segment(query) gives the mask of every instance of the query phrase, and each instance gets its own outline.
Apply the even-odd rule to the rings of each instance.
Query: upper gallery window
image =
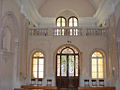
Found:
[[[74,16],[72,16],[68,18],[68,19],[67,21],[65,17],[59,17],[56,19],[56,23],[57,27],[77,27],[78,25],[78,19]],[[78,35],[78,29],[72,29],[68,30],[62,29],[57,29],[55,33],[55,35],[58,35],[56,36],[60,35],[64,36],[69,35]]]
[[[35,78],[43,78],[44,76],[44,54],[42,52],[38,51],[37,51],[33,54],[32,61],[32,77]]]
[[[69,27],[77,27],[78,25],[78,19],[75,17],[73,16],[68,19],[69,25],[68,23]],[[69,34],[72,35],[78,35],[78,29],[70,29],[69,33],[70,32]]]
[[[66,25],[66,19],[63,17],[58,17],[56,21],[57,23],[57,27],[65,27]],[[57,29],[56,33],[57,37],[59,35],[63,35],[64,37],[65,33],[65,30],[63,29]]]
[[[91,60],[92,68],[92,78],[96,78],[100,79],[104,78],[104,57],[102,53],[98,51],[95,51],[92,55],[92,59],[91,57],[92,61]]]

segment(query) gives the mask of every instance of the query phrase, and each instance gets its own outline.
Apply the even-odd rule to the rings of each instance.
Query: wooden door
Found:
[[[80,71],[79,66],[79,54],[77,53],[72,52],[74,53],[65,52],[67,53],[61,53],[56,55],[56,84],[58,88],[77,88],[79,85],[79,75]]]

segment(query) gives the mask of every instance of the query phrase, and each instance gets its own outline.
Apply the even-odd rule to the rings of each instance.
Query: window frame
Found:
[[[59,27],[66,27],[67,25],[67,21],[65,17],[61,16],[60,16],[56,18],[56,26]],[[55,35],[58,36],[65,36],[66,34],[66,30],[62,29],[58,29],[60,30],[60,35],[59,33],[56,29],[56,31]],[[65,22],[65,26],[62,26],[62,21],[60,22],[60,26],[57,26],[57,21],[60,17],[60,19],[64,18]],[[64,30],[64,34],[62,33],[63,31],[61,30]],[[58,33],[58,34],[57,35],[57,33]]]
[[[72,20],[73,24],[72,22],[72,27],[76,27],[80,25],[79,24],[78,22],[79,22],[77,17],[75,16],[70,16],[67,20],[64,16],[60,16],[56,18],[56,26],[59,27],[70,27],[69,24],[70,21],[69,21],[72,17],[72,19],[75,18],[76,18],[77,22],[77,26],[74,26],[74,20]],[[72,34],[70,34],[70,30],[64,30],[64,34],[60,33],[61,34],[57,34],[58,32],[58,30],[56,30],[55,35],[58,36],[67,36],[65,35],[72,36],[77,36],[78,34],[78,29],[77,32],[75,28],[74,31],[72,28]],[[62,22],[61,21],[60,26],[57,26],[57,21],[60,17],[61,19],[64,18],[65,20],[65,26],[62,26]],[[58,29],[61,30],[60,32],[62,32],[63,29]]]
[[[72,16],[68,18],[68,27],[78,27],[79,26],[78,22],[78,18],[74,16]],[[77,36],[78,34],[78,30],[76,29],[71,29],[72,30],[72,34],[71,34],[69,29],[69,35],[72,36]],[[76,18],[77,22],[77,26],[74,26],[74,24],[75,24],[73,19]],[[69,24],[71,17],[72,19],[72,26],[69,26],[70,22]]]
[[[67,76],[62,76],[61,73],[62,72],[61,69],[62,69],[61,66],[62,63],[61,58],[63,56],[67,56],[66,59],[68,59],[68,56],[74,56],[74,62],[75,60],[74,65],[74,76],[70,76],[73,77],[77,77],[76,74],[77,70],[76,72],[76,65],[75,67],[76,62],[75,64],[76,60],[76,55],[78,58],[78,76],[80,76],[80,66],[79,68],[80,64],[80,60],[79,62],[80,58],[79,55],[79,51],[75,48],[71,46],[64,46],[58,50],[56,54],[56,77],[65,77]],[[59,76],[57,72],[58,68],[57,69],[58,61],[57,56],[61,57],[60,58],[60,68],[59,72],[60,70],[59,74]],[[73,53],[63,53],[64,49],[65,50],[68,49],[69,49],[73,51]],[[67,68],[67,72],[66,73],[68,74],[66,74],[68,77],[69,72]],[[67,67],[68,67],[68,63],[69,64],[67,60]],[[60,53],[59,51],[60,49]]]
[[[101,50],[96,50],[92,52],[91,57],[91,78],[94,79],[99,79],[97,80],[101,79],[105,79],[105,59],[106,61],[105,57],[104,52],[100,51]],[[92,75],[92,59],[95,58],[97,61],[97,78],[93,78]],[[102,58],[103,62],[103,78],[99,78],[99,75],[98,72],[99,74],[98,69],[99,69],[98,66],[98,59],[101,58]],[[99,52],[102,56],[102,57],[92,57],[92,56],[95,52]]]
[[[32,55],[32,64],[31,71],[31,75],[34,80],[34,78],[37,79],[43,79],[45,76],[44,77],[45,73],[45,56],[43,52],[39,51],[35,51]],[[38,70],[37,68],[37,78],[34,77],[33,74],[34,73],[33,68],[33,59],[36,58],[37,58],[37,60],[41,59],[42,58],[43,60],[43,78],[39,78],[39,61],[38,61],[37,66]],[[43,54],[43,57],[35,57],[34,56],[36,52],[39,52]]]

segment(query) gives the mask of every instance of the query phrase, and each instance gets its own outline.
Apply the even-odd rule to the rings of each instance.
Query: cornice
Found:
[[[35,25],[38,27],[43,26],[47,26],[45,27],[49,26],[53,26],[55,23],[55,18],[51,18],[47,17],[49,18],[45,17],[45,18],[40,15],[36,7],[35,6],[34,2],[31,0],[17,0],[17,1],[21,8],[21,13],[23,13],[25,17]],[[114,14],[115,8],[117,4],[120,0],[102,0],[102,1],[96,13],[93,17],[80,17],[79,20],[80,25],[95,25],[97,22],[97,26],[98,25],[106,21],[113,12]]]
[[[93,17],[97,19],[98,23],[98,25],[104,22],[114,13],[115,9],[115,8],[120,0],[103,0],[100,5],[96,13]]]

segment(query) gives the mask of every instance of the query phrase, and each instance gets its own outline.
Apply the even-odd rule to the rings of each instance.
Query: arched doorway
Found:
[[[79,85],[80,67],[80,62],[79,51],[74,47],[70,45],[66,45],[62,47],[58,49],[58,50],[56,54],[56,84],[58,88],[77,88]]]

